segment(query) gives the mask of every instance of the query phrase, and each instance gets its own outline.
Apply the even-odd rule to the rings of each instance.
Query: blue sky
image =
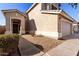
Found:
[[[2,14],[1,10],[10,9],[17,9],[22,12],[24,12],[29,8],[31,7],[32,3],[0,3],[0,25],[5,25],[5,19],[3,13]],[[62,9],[72,17],[78,21],[79,21],[79,4],[78,7],[75,9],[73,8],[69,5],[65,3],[66,4],[62,3],[64,4],[61,4],[61,9]]]
[[[63,10],[73,18],[78,21],[79,21],[79,6],[78,4],[77,8],[72,8],[69,4],[65,3],[64,3],[62,4],[61,5],[61,9]]]

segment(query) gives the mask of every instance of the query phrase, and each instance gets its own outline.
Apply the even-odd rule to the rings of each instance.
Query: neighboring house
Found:
[[[37,35],[41,35],[46,36],[48,37],[57,39],[67,35],[71,35],[72,33],[73,28],[72,27],[74,19],[71,17],[69,15],[59,8],[59,4],[57,3],[36,3],[34,4],[33,4],[31,8],[29,8],[26,12],[26,14],[19,12],[21,11],[15,10],[3,10],[3,12],[6,18],[6,31],[7,29],[6,33],[17,33],[24,34],[28,32],[31,33],[29,32],[33,32]]]

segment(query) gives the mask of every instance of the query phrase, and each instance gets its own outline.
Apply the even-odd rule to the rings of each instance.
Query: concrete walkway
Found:
[[[79,53],[79,34],[73,34],[73,35],[65,37],[67,39],[71,39],[69,40],[68,40],[54,48],[49,51],[45,54],[43,55],[46,56],[77,56]]]
[[[41,50],[36,47],[30,42],[22,38],[19,40],[19,49],[22,57],[23,56],[40,56],[44,54]]]

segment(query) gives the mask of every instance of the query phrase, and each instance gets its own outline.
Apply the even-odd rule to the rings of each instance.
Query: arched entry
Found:
[[[20,30],[21,20],[16,19],[12,19],[12,33],[16,33],[19,34],[20,32]]]

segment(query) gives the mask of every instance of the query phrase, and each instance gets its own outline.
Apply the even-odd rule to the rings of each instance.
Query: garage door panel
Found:
[[[62,21],[61,29],[62,33],[63,36],[71,34],[70,33],[70,32],[71,28],[70,30],[71,26],[70,23],[69,23]]]

